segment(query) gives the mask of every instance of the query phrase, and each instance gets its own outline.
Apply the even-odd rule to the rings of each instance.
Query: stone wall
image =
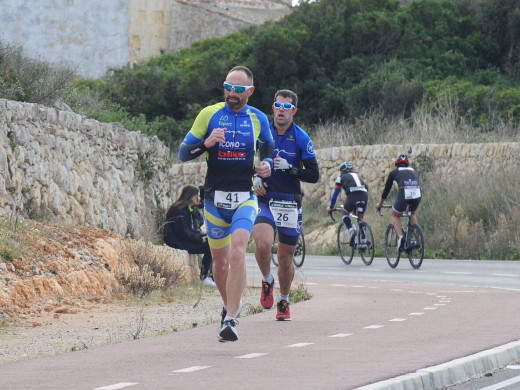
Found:
[[[17,213],[28,216],[105,228],[120,234],[133,233],[137,238],[155,230],[154,216],[162,220],[165,211],[178,196],[185,184],[203,185],[206,166],[203,156],[191,163],[170,164],[170,151],[156,138],[147,137],[138,132],[130,132],[117,123],[100,123],[71,112],[43,106],[0,99],[0,212],[6,215]],[[398,154],[407,152],[413,165],[421,171],[428,170],[437,173],[442,180],[442,176],[473,172],[478,173],[519,166],[520,143],[491,143],[487,144],[415,145],[386,145],[335,147],[316,151],[322,177],[317,184],[302,184],[307,200],[326,206],[329,201],[340,163],[351,159],[370,187],[371,202],[377,201],[384,185],[384,180],[393,167],[393,162]]]
[[[166,208],[171,202],[171,187],[175,188],[175,180],[170,180],[168,166],[169,150],[156,138],[145,137],[138,132],[127,131],[118,123],[100,123],[71,112],[43,106],[0,99],[0,209],[4,214],[21,213],[26,216],[62,221],[104,228],[121,234],[132,233],[139,237],[150,230],[156,208]]]

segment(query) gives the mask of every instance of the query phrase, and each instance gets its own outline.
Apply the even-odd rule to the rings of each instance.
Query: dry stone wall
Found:
[[[117,123],[101,123],[66,110],[0,99],[0,212],[7,216],[15,214],[104,228],[120,234],[131,233],[139,238],[155,229],[154,216],[162,220],[165,211],[186,184],[202,185],[207,169],[203,156],[191,163],[170,164],[170,152],[158,139],[145,136],[138,132],[130,132]],[[520,143],[491,143],[487,144],[405,145],[386,145],[335,147],[316,151],[321,174],[318,184],[303,184],[306,199],[327,207],[340,163],[351,159],[359,171],[366,179],[370,189],[371,202],[377,201],[383,187],[385,178],[393,167],[393,161],[399,153],[409,153],[413,165],[436,172],[441,180],[443,176],[471,172],[484,173],[491,169],[502,169],[519,166]]]

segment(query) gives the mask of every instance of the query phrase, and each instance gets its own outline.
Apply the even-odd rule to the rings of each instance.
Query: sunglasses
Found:
[[[247,86],[235,85],[225,82],[224,81],[223,85],[226,90],[230,92],[230,91],[234,90],[235,92],[240,94],[243,93],[254,86],[250,85],[252,86]]]
[[[296,108],[293,104],[289,103],[274,102],[273,105],[275,108],[279,110],[283,108],[283,110],[291,110],[295,108]]]

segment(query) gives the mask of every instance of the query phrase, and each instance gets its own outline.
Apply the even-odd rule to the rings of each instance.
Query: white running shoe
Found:
[[[201,283],[205,286],[216,287],[216,285],[212,278],[208,276],[204,279],[203,279]]]

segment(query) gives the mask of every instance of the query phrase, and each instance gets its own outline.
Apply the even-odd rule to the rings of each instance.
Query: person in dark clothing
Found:
[[[191,254],[203,254],[201,269],[201,280],[202,284],[215,287],[216,286],[211,275],[212,263],[212,258],[207,236],[202,230],[204,219],[200,211],[201,201],[199,187],[188,185],[183,188],[179,197],[170,207],[166,214],[166,221],[164,231],[164,240],[165,244],[171,247],[188,251]]]
[[[408,209],[411,211],[411,224],[417,224],[416,211],[418,208],[422,198],[421,186],[418,174],[410,165],[409,158],[405,155],[399,155],[395,162],[395,169],[391,171],[387,178],[380,202],[375,206],[378,211],[383,205],[383,203],[389,194],[394,182],[397,184],[399,191],[392,207],[392,222],[399,237],[397,246],[400,248],[403,240],[403,232],[401,218],[404,211]]]
[[[357,233],[355,228],[350,219],[350,213],[354,212],[356,207],[358,207],[357,214],[360,221],[363,221],[364,213],[368,204],[368,186],[363,178],[358,173],[354,171],[354,164],[350,161],[345,161],[340,166],[340,174],[336,180],[334,190],[332,194],[330,204],[327,210],[329,214],[334,207],[337,199],[341,192],[342,188],[347,196],[347,197],[342,209],[343,217],[343,221],[349,231],[350,246],[353,246],[355,237]],[[361,243],[366,245],[366,238],[361,235]],[[355,204],[359,202],[363,202],[357,206]]]

